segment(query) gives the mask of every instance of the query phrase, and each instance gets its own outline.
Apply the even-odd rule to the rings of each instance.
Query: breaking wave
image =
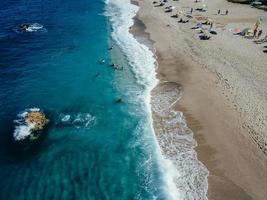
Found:
[[[185,119],[181,112],[173,111],[172,107],[181,97],[181,87],[176,85],[169,85],[163,90],[167,93],[154,95],[151,103],[151,90],[157,85],[158,81],[156,77],[156,61],[153,52],[146,46],[140,43],[129,33],[129,29],[134,23],[133,18],[138,11],[138,7],[130,3],[130,0],[106,0],[107,7],[106,16],[108,16],[112,25],[112,39],[117,43],[124,53],[134,74],[137,81],[144,89],[138,100],[145,102],[146,107],[145,109],[148,114],[148,123],[152,133],[155,136],[152,120],[152,115],[151,106],[154,112],[158,114],[163,121],[162,130],[157,130],[157,139],[154,137],[157,147],[156,151],[158,155],[158,162],[164,177],[165,186],[164,184],[166,199],[178,199],[191,200],[195,199],[202,200],[206,200],[207,189],[208,185],[207,181],[208,171],[204,165],[198,161],[196,153],[194,149],[197,145],[196,141],[194,140],[192,131],[187,127]]]
[[[209,174],[207,169],[197,158],[197,154],[194,148],[198,145],[193,136],[193,132],[188,127],[182,112],[177,111],[173,109],[173,105],[182,97],[182,86],[173,82],[165,82],[158,85],[153,91],[152,104],[152,108],[155,114],[156,118],[159,118],[161,122],[161,127],[157,131],[157,137],[161,148],[165,157],[170,160],[176,167],[178,171],[178,175],[173,178],[180,194],[183,194],[181,199],[190,200],[207,200],[208,181],[207,178]]]
[[[106,14],[110,19],[112,26],[112,39],[117,43],[124,53],[133,72],[135,76],[137,83],[141,85],[143,88],[142,94],[136,98],[137,101],[141,101],[145,103],[145,108],[144,108],[148,118],[145,123],[149,126],[149,130],[152,134],[154,140],[157,147],[155,150],[158,156],[158,163],[161,167],[163,178],[164,184],[165,198],[170,199],[180,199],[181,196],[176,189],[173,179],[177,171],[171,162],[162,157],[161,150],[158,145],[153,128],[153,124],[151,108],[151,92],[153,88],[157,85],[158,81],[155,70],[156,66],[156,61],[153,52],[145,45],[140,43],[129,33],[129,29],[134,23],[133,19],[136,14],[140,8],[132,4],[131,4],[129,0],[124,0],[123,2],[120,0],[106,0],[107,6],[107,10]]]
[[[31,109],[27,109],[17,115],[17,119],[15,121],[14,119],[15,129],[13,133],[13,136],[16,141],[22,140],[28,137],[31,133],[31,131],[35,124],[29,122],[25,122],[25,118],[29,111],[30,112],[38,112],[41,110],[38,108],[29,108]]]

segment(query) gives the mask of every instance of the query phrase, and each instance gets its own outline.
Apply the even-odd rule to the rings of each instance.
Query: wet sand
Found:
[[[208,199],[225,199],[230,200],[245,199],[257,199],[262,200],[267,199],[267,158],[266,154],[267,94],[266,90],[267,70],[266,65],[267,61],[266,54],[262,53],[263,45],[256,45],[250,40],[235,36],[227,30],[236,27],[253,26],[253,21],[259,16],[267,14],[262,11],[243,5],[233,4],[220,0],[207,2],[210,11],[206,13],[195,13],[195,15],[212,16],[217,27],[219,35],[208,41],[199,41],[197,33],[190,29],[196,23],[178,24],[176,19],[170,17],[171,13],[165,13],[163,7],[154,7],[151,0],[141,0],[137,2],[141,8],[136,21],[136,26],[131,30],[141,42],[144,28],[146,33],[145,37],[149,36],[152,41],[149,45],[155,45],[158,64],[158,77],[161,83],[166,82],[176,83],[182,87],[181,99],[172,106],[174,110],[183,112],[188,126],[193,132],[198,144],[196,149],[199,160],[209,169],[208,186]],[[191,7],[195,8],[200,5],[182,0],[178,2],[171,1],[168,5],[172,5],[185,12]],[[154,111],[154,125],[158,139],[164,132],[164,126],[160,123],[163,118]],[[214,15],[218,8],[228,8],[231,16]],[[163,151],[168,148],[168,144],[164,143]],[[262,24],[265,29],[267,24]]]

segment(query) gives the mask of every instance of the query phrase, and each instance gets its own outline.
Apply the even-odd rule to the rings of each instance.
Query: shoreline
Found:
[[[197,145],[196,141],[193,137],[192,131],[188,128],[186,120],[184,117],[183,113],[175,109],[174,106],[182,98],[183,89],[181,85],[174,82],[165,82],[159,79],[159,83],[155,86],[151,92],[151,105],[154,133],[155,131],[155,136],[161,150],[163,157],[172,163],[173,167],[175,167],[175,171],[172,175],[173,182],[181,198],[186,199],[196,198],[206,200],[207,196],[208,185],[207,178],[209,173],[206,167],[198,160],[196,150]],[[158,55],[155,46],[155,42],[150,38],[150,33],[146,32],[146,27],[142,20],[139,18],[138,14],[133,18],[134,24],[129,31],[139,43],[146,45],[153,53],[156,60],[155,67],[158,72]],[[140,8],[139,3],[134,0],[130,2]],[[176,144],[170,147],[168,147],[172,143]],[[170,128],[169,123],[173,123]],[[176,94],[172,94],[174,90]],[[179,135],[175,133],[178,131]]]
[[[251,136],[245,128],[242,119],[242,115],[236,107],[229,102],[230,96],[226,91],[227,83],[226,78],[215,70],[215,73],[210,70],[208,66],[204,66],[197,58],[201,57],[195,52],[189,54],[192,50],[194,44],[190,41],[190,37],[186,36],[187,32],[183,29],[178,27],[178,33],[173,30],[167,30],[177,26],[169,16],[165,17],[161,16],[166,14],[161,9],[162,14],[157,14],[151,3],[153,2],[143,1],[137,2],[140,7],[137,17],[144,25],[143,30],[153,43],[156,49],[156,56],[158,64],[157,75],[160,81],[159,85],[164,82],[172,82],[183,87],[181,99],[176,103],[173,102],[175,110],[183,112],[189,127],[193,132],[198,144],[196,148],[199,160],[207,167],[210,172],[208,183],[208,199],[262,199],[267,195],[264,188],[267,186],[267,162],[266,158],[252,140]],[[153,111],[154,130],[157,132],[163,128]],[[176,37],[180,37],[179,41],[182,47],[171,45],[171,40]],[[208,89],[209,91],[209,96],[205,95]],[[160,35],[155,32],[162,31]],[[166,27],[167,23],[171,27]]]

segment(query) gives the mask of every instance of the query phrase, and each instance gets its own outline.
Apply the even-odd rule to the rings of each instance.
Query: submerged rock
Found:
[[[14,121],[15,123],[15,129],[13,135],[15,141],[25,141],[25,140],[29,141],[33,141],[38,139],[41,135],[44,129],[45,129],[49,122],[49,120],[46,116],[44,112],[43,112],[38,108],[31,108],[33,109],[29,109],[18,115],[18,119]]]

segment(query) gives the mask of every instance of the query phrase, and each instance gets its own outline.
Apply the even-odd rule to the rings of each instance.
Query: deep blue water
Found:
[[[137,84],[133,74],[119,49],[115,50],[112,60],[108,47],[114,43],[110,38],[111,29],[108,19],[103,15],[106,4],[101,0],[27,0],[5,0],[0,2],[0,173],[0,199],[7,200],[68,199],[88,199],[92,200],[109,199],[154,199],[164,199],[162,177],[157,162],[153,137],[147,125],[147,115],[142,108],[143,102],[132,102],[135,96],[125,95],[131,93],[137,94],[143,88]],[[14,130],[13,121],[19,112],[31,107],[39,107],[49,114],[51,124],[44,139],[37,148],[23,154],[11,152],[13,148],[9,142]],[[22,23],[38,23],[44,25],[46,32],[23,33],[16,33],[13,29]],[[80,123],[59,124],[65,115],[69,115],[74,119],[81,119]],[[124,65],[124,71],[115,71],[108,65],[115,60]],[[123,98],[123,103],[115,104],[117,98]],[[99,62],[103,58],[107,61],[104,65]]]

